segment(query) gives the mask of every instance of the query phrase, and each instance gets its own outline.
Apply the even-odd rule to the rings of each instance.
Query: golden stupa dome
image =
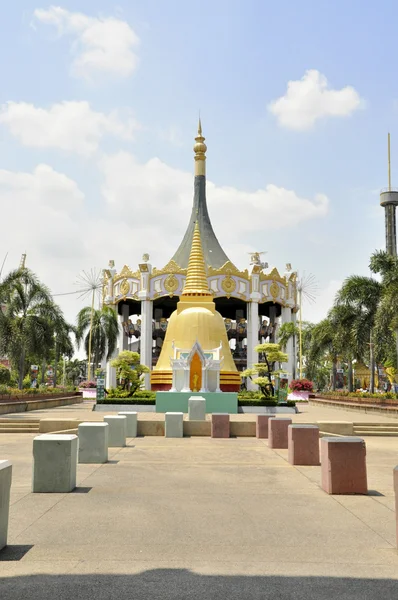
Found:
[[[212,293],[209,289],[206,274],[206,270],[198,221],[196,221],[184,289],[177,305],[177,309],[171,314],[159,359],[153,371],[152,382],[163,381],[168,379],[166,374],[172,371],[170,360],[173,356],[175,348],[187,351],[191,350],[197,341],[204,352],[216,349],[221,346],[222,367],[221,376],[232,377],[234,383],[239,385],[240,379],[232,355],[223,318],[220,313],[216,311]],[[158,380],[157,372],[160,376]]]

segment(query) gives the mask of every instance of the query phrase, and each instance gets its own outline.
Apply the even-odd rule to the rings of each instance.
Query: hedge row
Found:
[[[155,405],[155,400],[151,398],[139,397],[132,397],[128,398],[107,398],[96,403],[101,404],[111,404],[115,405],[119,404],[134,405]],[[238,406],[268,406],[270,407],[277,406],[278,404],[277,400],[263,398],[261,399],[250,399],[238,400]],[[279,405],[282,405],[290,407],[293,407],[297,404],[293,401],[286,401],[288,402]]]

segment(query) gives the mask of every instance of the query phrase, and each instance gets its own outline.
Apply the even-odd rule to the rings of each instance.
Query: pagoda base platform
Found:
[[[188,399],[195,396],[205,398],[206,402],[206,413],[221,413],[238,414],[238,400],[237,393],[229,392],[206,392],[202,393],[186,392],[156,392],[156,412],[160,413],[171,412],[179,412],[188,413]]]

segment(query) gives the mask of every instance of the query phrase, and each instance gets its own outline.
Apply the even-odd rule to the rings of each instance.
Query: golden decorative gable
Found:
[[[234,275],[240,277],[244,279],[249,280],[249,276],[247,268],[245,271],[240,271],[231,261],[227,261],[222,267],[218,268],[208,267],[208,276],[223,275]]]
[[[187,269],[181,268],[174,260],[170,260],[168,264],[162,269],[158,269],[154,268],[153,270],[152,277],[161,275],[166,274],[180,274],[184,275],[187,273]]]
[[[121,271],[115,276],[114,281],[115,282],[121,279],[130,278],[136,279],[140,279],[140,272],[138,271],[133,272],[128,265],[124,265]]]

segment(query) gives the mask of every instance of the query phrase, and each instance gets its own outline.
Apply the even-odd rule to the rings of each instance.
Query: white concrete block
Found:
[[[78,436],[79,440],[78,459],[78,463],[106,463],[108,460],[108,433],[109,427],[108,423],[102,422],[85,422],[78,425]]]
[[[206,419],[206,402],[205,398],[201,397],[196,397],[194,396],[188,399],[188,417],[190,421],[202,421]]]
[[[126,440],[127,420],[125,416],[113,415],[105,415],[104,418],[104,422],[107,422],[109,426],[108,443],[109,447],[126,447]]]
[[[72,491],[76,486],[77,455],[78,449],[78,436],[69,434],[44,434],[34,438],[33,443],[33,472],[32,491],[35,493],[66,493]]]
[[[1,460],[0,463],[0,550],[7,545],[10,499],[10,493],[12,474],[12,464],[7,460]]]
[[[178,438],[183,438],[183,412],[165,412],[165,437]]]
[[[123,416],[125,416],[127,420],[126,423],[126,433],[127,437],[137,437],[137,412],[130,411],[123,411],[118,413],[118,415]]]

